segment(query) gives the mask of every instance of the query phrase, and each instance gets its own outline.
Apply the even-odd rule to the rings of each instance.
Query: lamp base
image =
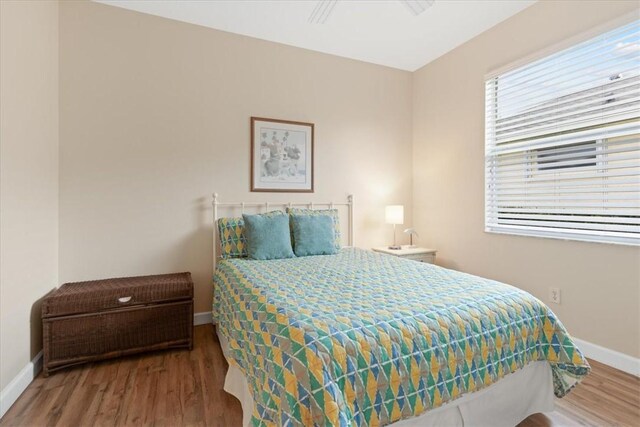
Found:
[[[392,245],[388,247],[388,249],[393,250],[400,250],[402,249],[401,246],[397,245]]]

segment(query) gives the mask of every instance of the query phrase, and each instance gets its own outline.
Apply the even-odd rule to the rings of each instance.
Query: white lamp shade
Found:
[[[385,213],[385,219],[386,223],[391,224],[403,224],[404,220],[404,209],[403,205],[392,205],[386,206]]]

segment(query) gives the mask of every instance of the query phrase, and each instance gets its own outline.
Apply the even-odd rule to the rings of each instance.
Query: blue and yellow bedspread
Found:
[[[229,342],[231,358],[247,376],[254,399],[253,424],[267,426],[382,425],[417,415],[463,395],[484,388],[533,361],[547,360],[552,368],[556,396],[562,397],[589,372],[589,365],[551,310],[535,297],[512,286],[431,265],[356,249],[344,249],[335,255],[264,261],[233,259],[220,261],[215,277],[214,315],[220,331]]]

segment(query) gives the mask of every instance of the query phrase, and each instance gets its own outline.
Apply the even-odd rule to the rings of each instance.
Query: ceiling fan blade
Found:
[[[398,0],[402,2],[413,15],[419,15],[425,11],[435,3],[435,0]]]
[[[324,24],[329,17],[334,7],[338,0],[318,0],[315,7],[312,12],[308,19],[308,22],[314,24]]]

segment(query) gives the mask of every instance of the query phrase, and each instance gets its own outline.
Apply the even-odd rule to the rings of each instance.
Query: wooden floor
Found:
[[[48,378],[38,377],[0,421],[0,426],[42,426],[149,425],[166,426],[199,425],[234,427],[241,425],[241,409],[238,401],[222,390],[227,365],[211,325],[195,327],[195,346],[192,352],[181,350],[149,354],[93,364],[58,372]],[[558,400],[558,409],[553,413],[545,415],[539,414],[529,417],[519,427],[550,426],[640,426],[640,379],[596,362],[592,361],[593,373],[564,399]]]

